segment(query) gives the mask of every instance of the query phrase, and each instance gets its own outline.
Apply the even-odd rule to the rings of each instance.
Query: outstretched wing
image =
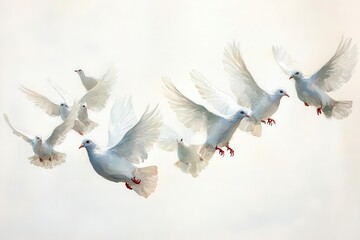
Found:
[[[70,111],[68,116],[64,121],[63,123],[62,123],[54,129],[51,135],[46,141],[48,144],[53,146],[56,145],[61,144],[65,138],[67,133],[74,127],[77,117],[79,109],[79,104],[75,103]]]
[[[94,111],[99,111],[103,109],[106,105],[108,98],[109,98],[112,87],[116,78],[115,70],[111,69],[104,75],[103,75],[97,83],[95,87],[91,88],[80,100],[79,103],[81,104],[85,103],[87,104],[87,108],[90,109]]]
[[[210,127],[216,120],[220,117],[216,115],[207,110],[204,106],[197,104],[183,95],[172,83],[168,77],[163,77],[164,87],[164,92],[168,100],[171,107],[172,107],[181,123],[182,123],[187,127],[194,131],[198,131],[204,126]]]
[[[27,98],[35,103],[35,105],[43,109],[48,115],[53,116],[59,116],[60,114],[59,106],[56,104],[52,102],[47,98],[23,86],[20,86],[19,89],[25,94]]]
[[[110,118],[108,133],[108,146],[113,146],[117,143],[123,138],[127,131],[137,123],[137,119],[131,102],[131,98],[127,98],[123,97],[116,100],[112,108]]]
[[[202,75],[200,73],[193,70],[190,74],[191,77],[199,93],[202,97],[208,101],[220,112],[226,115],[232,115],[239,110],[240,107],[231,96],[218,89],[214,86]]]
[[[298,63],[293,59],[290,56],[283,48],[277,46],[273,46],[272,51],[273,49],[273,55],[276,61],[280,67],[287,76],[291,76],[295,71],[301,71],[301,70]]]
[[[259,87],[248,70],[241,56],[238,45],[234,41],[232,44],[228,44],[225,49],[223,61],[225,71],[227,72],[230,78],[230,85],[233,92],[237,97],[237,101],[239,105],[250,108],[253,108],[258,102],[260,100],[268,95],[264,90]]]
[[[122,156],[129,161],[133,163],[138,163],[142,162],[146,159],[148,155],[147,153],[155,143],[160,135],[161,121],[161,116],[159,112],[158,107],[156,107],[150,112],[148,107],[138,122],[131,129],[127,131],[123,138],[114,146],[110,146],[109,151],[114,151],[118,154]]]
[[[167,125],[163,125],[161,131],[161,132],[158,143],[157,144],[159,147],[166,151],[174,151],[177,147],[177,142],[180,141],[180,138],[178,133]]]
[[[57,84],[51,80],[49,78],[48,81],[49,81],[51,85],[61,97],[64,101],[65,103],[69,103],[74,102],[74,99],[64,90]]]
[[[351,78],[352,72],[356,64],[357,60],[357,49],[356,45],[351,46],[351,37],[346,39],[342,39],[334,55],[321,69],[311,76],[311,78],[316,85],[325,91],[329,92],[335,90],[339,88]]]
[[[27,142],[31,144],[32,142],[32,138],[26,134],[16,129],[11,125],[7,115],[5,114],[3,114],[3,117],[6,122],[12,130],[14,134],[20,137]]]

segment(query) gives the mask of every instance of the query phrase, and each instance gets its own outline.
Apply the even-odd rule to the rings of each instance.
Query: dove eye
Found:
[[[183,140],[184,139],[179,140],[182,142]]]
[[[246,112],[242,111],[239,113],[243,114]]]
[[[295,75],[298,75],[299,73],[300,72],[296,72]]]
[[[91,142],[88,140],[85,142],[88,144]]]
[[[280,93],[283,93],[282,89],[281,91],[280,89]]]
[[[83,108],[85,108],[85,105],[82,105]]]

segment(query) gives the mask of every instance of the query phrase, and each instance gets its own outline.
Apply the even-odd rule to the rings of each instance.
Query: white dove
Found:
[[[79,110],[78,117],[76,121],[73,129],[81,135],[85,134],[89,132],[98,125],[98,124],[90,120],[87,115],[87,109],[98,111],[102,110],[106,105],[106,103],[110,95],[110,93],[115,77],[114,72],[110,70],[100,80],[94,88],[89,91],[80,99],[79,103],[81,106]],[[48,115],[53,116],[60,116],[64,121],[69,113],[69,107],[66,102],[65,102],[58,104],[54,103],[44,96],[29,89],[25,87],[21,86],[20,90],[25,93],[26,97],[35,103],[35,105],[43,109]],[[59,87],[55,87],[53,82],[53,86],[55,88],[65,101],[66,101],[66,97],[64,97],[64,93],[61,93]]]
[[[289,79],[295,79],[295,85],[298,98],[303,102],[305,106],[315,106],[317,111],[317,115],[323,114],[328,118],[333,117],[337,119],[342,119],[346,117],[351,113],[352,101],[337,101],[331,98],[326,92],[330,92],[339,88],[350,79],[353,70],[357,61],[357,50],[356,45],[351,47],[351,38],[342,39],[335,53],[329,61],[315,73],[311,77],[306,77],[300,70],[297,63],[280,47],[273,47],[274,58],[285,73],[290,76]]]
[[[118,100],[112,107],[109,129],[109,142],[107,147],[98,147],[92,140],[86,139],[82,141],[80,148],[85,147],[87,151],[89,159],[95,171],[101,176],[109,181],[118,182],[125,182],[126,187],[133,190],[138,194],[146,198],[155,190],[157,182],[157,166],[152,166],[139,168],[134,165],[144,161],[148,157],[147,153],[157,140],[160,134],[161,124],[161,117],[156,106],[151,112],[148,107],[138,122],[136,119],[131,100],[125,101]]]
[[[186,97],[173,85],[168,77],[163,77],[165,94],[167,97],[170,105],[176,113],[179,120],[187,127],[194,131],[199,131],[203,127],[208,135],[205,142],[200,148],[199,153],[202,159],[209,160],[213,155],[216,150],[218,150],[221,156],[224,156],[224,151],[220,148],[225,146],[230,153],[231,156],[234,156],[234,150],[229,147],[229,143],[241,120],[245,117],[249,117],[245,111],[240,109],[234,114],[230,116],[226,116],[220,113],[216,114],[211,112],[203,106],[196,103]]]
[[[276,123],[274,119],[270,118],[279,108],[281,98],[285,96],[289,97],[288,93],[283,89],[278,89],[271,93],[268,93],[258,86],[245,64],[243,60],[237,43],[233,42],[232,44],[229,43],[225,49],[223,61],[225,71],[226,71],[230,79],[230,86],[237,99],[237,103],[240,105],[251,109],[251,114],[249,118],[241,122],[240,127],[241,129],[251,133],[255,136],[261,136],[261,122],[267,123],[271,126]],[[193,73],[192,77],[198,88],[201,95],[210,102],[218,109],[224,107],[217,100],[215,89],[203,78],[199,74]]]
[[[6,122],[12,130],[14,134],[20,137],[32,145],[32,148],[35,154],[35,155],[28,158],[31,160],[31,163],[37,166],[45,168],[51,168],[65,162],[66,154],[58,152],[54,150],[54,146],[62,143],[65,138],[66,134],[72,129],[75,123],[76,118],[78,109],[80,107],[76,103],[65,120],[65,121],[55,128],[50,136],[49,136],[44,142],[40,136],[31,137],[24,133],[15,129],[10,123],[7,114],[2,114]]]
[[[92,89],[94,87],[95,87],[98,81],[97,79],[91,77],[87,77],[82,69],[78,69],[80,70],[75,70],[73,71],[77,72],[81,80],[83,85],[86,89],[88,91]]]
[[[185,141],[184,138],[181,138],[178,133],[174,130],[164,125],[158,142],[158,146],[163,149],[167,151],[177,151],[178,161],[174,165],[181,169],[185,173],[191,174],[194,178],[198,176],[201,171],[208,165],[208,161],[204,161],[199,155],[198,151],[202,145],[194,144],[189,144],[189,141]]]

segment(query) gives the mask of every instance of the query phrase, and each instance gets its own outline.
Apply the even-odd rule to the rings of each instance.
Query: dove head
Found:
[[[61,108],[65,108],[69,109],[69,106],[65,103],[61,103],[60,106]]]
[[[39,136],[35,136],[35,137],[34,141],[35,145],[41,143],[42,143],[42,138]]]
[[[247,113],[247,112],[243,110],[239,110],[239,111],[235,113],[235,117],[239,119],[241,119],[245,117],[250,118],[250,117]]]
[[[297,79],[302,79],[304,77],[302,73],[298,71],[294,71],[293,74],[289,77],[289,81],[291,79],[299,80]]]
[[[88,151],[88,149],[92,149],[96,147],[95,143],[91,140],[87,139],[85,139],[81,142],[83,143],[79,146],[79,149],[85,147]]]
[[[280,98],[284,96],[290,97],[289,96],[289,94],[283,89],[279,89],[275,91],[274,95]]]

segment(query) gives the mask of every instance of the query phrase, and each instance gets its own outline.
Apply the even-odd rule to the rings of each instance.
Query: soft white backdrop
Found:
[[[0,123],[0,239],[285,239],[360,239],[360,153],[358,137],[360,133],[359,90],[359,63],[351,80],[339,90],[331,94],[335,99],[354,100],[353,112],[347,119],[340,121],[318,117],[314,108],[305,108],[297,98],[294,85],[281,71],[272,57],[271,48],[273,44],[283,45],[308,73],[315,71],[332,56],[342,36],[352,37],[355,43],[360,42],[358,1],[280,1],[192,1],[188,0],[178,1],[153,0],[77,1],[14,0],[0,2],[0,111],[8,114],[14,126],[32,134],[40,134],[45,137],[62,120],[47,116],[24,97],[17,87],[22,84],[47,96],[57,102],[61,100],[48,83],[47,78],[57,82],[72,95],[79,98],[84,90],[74,70],[81,68],[91,76],[100,76],[111,65],[118,70],[118,80],[111,103],[116,95],[132,94],[137,114],[141,114],[147,104],[155,105],[160,100],[165,119],[171,125],[175,117],[161,97],[161,76],[168,74],[179,88],[195,99],[199,99],[189,78],[189,71],[194,68],[202,73],[219,88],[228,89],[228,81],[222,67],[223,49],[226,43],[233,40],[239,41],[243,56],[254,77],[263,88],[270,91],[280,87],[287,89],[292,98],[283,99],[280,109],[274,117],[278,124],[273,127],[264,127],[263,136],[259,139],[237,130],[231,143],[236,155],[232,158],[215,156],[197,180],[182,173],[173,165],[177,155],[157,149],[153,150],[144,165],[157,164],[159,171],[159,181],[156,191],[149,199],[145,199],[126,189],[123,184],[117,184],[104,180],[93,171],[85,150],[77,150],[83,138],[72,131],[57,149],[68,154],[66,163],[52,170],[41,169],[30,164],[26,158],[32,154],[31,146],[12,134],[1,118]],[[101,144],[106,143],[110,105],[100,113],[91,112],[90,116],[101,124],[88,136]]]

